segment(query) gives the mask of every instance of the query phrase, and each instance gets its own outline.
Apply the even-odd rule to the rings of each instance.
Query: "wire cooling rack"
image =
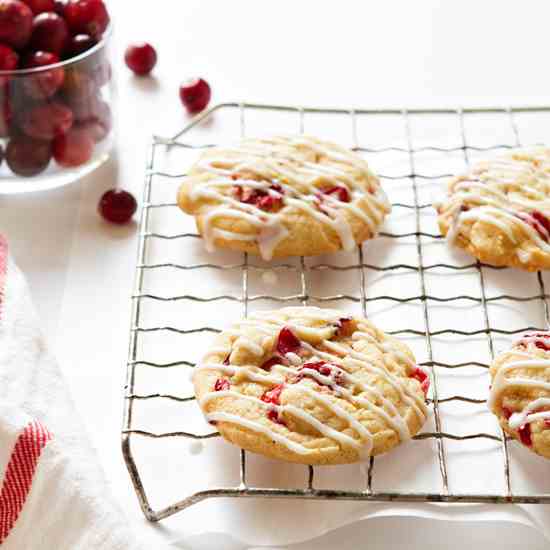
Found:
[[[462,433],[444,429],[444,404],[456,403],[469,407],[485,408],[485,392],[442,395],[440,384],[441,374],[456,369],[475,368],[487,370],[495,351],[495,340],[500,337],[510,339],[521,332],[550,326],[549,311],[544,276],[538,273],[524,285],[528,294],[487,293],[488,277],[501,270],[462,256],[467,262],[455,263],[437,257],[433,263],[430,245],[442,241],[440,232],[424,230],[422,215],[432,209],[432,202],[423,200],[425,186],[444,182],[455,171],[448,168],[450,158],[460,157],[465,165],[478,158],[522,144],[516,117],[531,116],[539,119],[550,114],[550,107],[382,110],[356,109],[323,109],[239,103],[219,104],[198,117],[173,138],[153,137],[148,156],[140,226],[135,289],[133,301],[122,438],[123,455],[144,514],[150,521],[159,521],[196,503],[214,497],[248,497],[374,501],[500,503],[550,503],[550,492],[512,491],[509,442],[500,429]],[[178,415],[178,431],[143,429],[136,407],[144,402],[185,404],[195,397],[177,392],[147,392],[135,388],[138,368],[146,372],[147,388],[153,387],[156,374],[171,369],[191,370],[195,363],[186,357],[184,346],[176,360],[164,362],[157,358],[158,349],[145,349],[139,339],[150,333],[170,333],[178,337],[220,332],[218,328],[204,325],[181,328],[175,324],[148,323],[148,303],[184,303],[190,315],[200,317],[201,308],[224,301],[236,303],[241,310],[234,315],[247,315],[252,304],[267,300],[276,307],[292,303],[329,305],[353,303],[367,316],[370,305],[381,301],[397,305],[418,304],[422,326],[382,328],[403,338],[417,338],[425,344],[426,353],[422,364],[432,370],[432,386],[429,401],[433,416],[432,427],[414,437],[415,442],[431,442],[438,477],[435,490],[378,490],[374,482],[374,458],[362,470],[364,478],[352,490],[317,486],[318,468],[306,467],[305,484],[297,487],[255,486],[249,482],[248,467],[251,455],[240,450],[237,483],[201,489],[157,510],[151,506],[133,448],[135,440],[147,439],[153,442],[180,439],[206,442],[218,437],[218,433],[202,433],[188,427],[185,414]],[[233,140],[249,134],[246,123],[251,113],[268,113],[273,117],[293,118],[300,133],[308,129],[306,122],[310,116],[332,116],[335,124],[349,128],[350,147],[370,159],[389,153],[404,155],[405,173],[378,173],[388,191],[398,182],[408,187],[410,200],[392,203],[394,208],[412,215],[411,231],[384,231],[378,239],[390,240],[385,246],[407,239],[414,251],[412,261],[366,262],[371,244],[364,244],[342,264],[328,258],[325,264],[302,258],[272,266],[244,254],[238,263],[215,263],[218,253],[212,256],[214,262],[186,263],[166,260],[154,252],[159,243],[168,242],[184,247],[199,236],[194,231],[169,233],[157,230],[152,220],[153,212],[171,213],[183,220],[173,200],[155,200],[155,189],[170,183],[175,190],[189,161],[177,160],[178,152],[193,153],[216,144],[186,140],[194,129],[206,126],[212,118],[235,115],[237,119]],[[491,491],[484,490],[483,482],[473,490],[463,491],[449,481],[452,471],[449,462],[447,445],[457,441],[462,445],[471,440],[486,440],[498,447],[502,466],[492,474],[498,478]],[[145,280],[150,275],[162,278],[167,273],[193,273],[202,279],[204,270],[216,270],[224,275],[239,277],[240,294],[226,293],[212,296],[184,293],[162,294],[147,290]],[[442,361],[434,357],[434,338],[447,336],[484,339],[488,350],[486,362],[470,357],[462,362]],[[434,319],[437,306],[464,304],[480,306],[482,322],[477,330],[459,330],[455,325],[435,329]],[[277,296],[275,292],[252,294],[250,277],[272,269],[297,275],[298,293]],[[430,292],[428,279],[433,272],[475,274],[479,292],[468,292],[459,287],[449,295],[441,296]],[[510,328],[497,328],[490,307],[504,302],[539,309],[535,321]],[[311,288],[311,278],[315,275],[328,279],[351,274],[356,278],[358,292],[317,295]],[[398,144],[388,137],[389,142],[367,147],[359,137],[358,127],[369,127],[373,120],[381,128],[388,122],[400,125],[401,138]],[[432,120],[440,116],[456,135],[455,143],[430,143],[429,136],[411,130],[412,119],[421,129],[424,118]],[[486,140],[479,146],[466,140],[467,118],[489,116],[485,126]],[[369,274],[394,276],[393,291],[371,297]],[[423,155],[430,155],[441,170],[425,174],[417,167]],[[397,289],[409,285],[403,274],[416,276],[419,292],[411,296],[402,295]],[[163,159],[168,152],[176,155],[176,170],[168,170]],[[207,129],[203,135],[215,134]]]

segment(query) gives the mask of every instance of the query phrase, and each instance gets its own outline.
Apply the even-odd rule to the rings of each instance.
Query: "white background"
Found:
[[[54,347],[119,502],[137,527],[150,532],[154,528],[144,524],[119,453],[119,437],[122,390],[136,243],[136,226],[116,230],[101,222],[95,212],[98,198],[105,189],[119,184],[141,195],[146,143],[152,132],[169,136],[188,121],[176,95],[179,81],[190,75],[204,76],[213,86],[213,102],[243,100],[270,103],[345,107],[549,103],[548,38],[549,5],[544,2],[530,2],[340,1],[219,2],[202,0],[133,2],[119,0],[110,4],[116,20],[114,64],[117,68],[119,144],[114,160],[86,179],[67,188],[31,196],[0,197],[0,230],[8,236],[14,255],[28,277],[48,338]],[[418,546],[437,548],[437,540],[421,536],[427,525],[420,521],[397,530],[390,520],[378,520],[368,527],[372,545],[387,543],[399,548],[415,538]],[[151,79],[136,79],[122,66],[123,47],[132,40],[148,40],[156,46],[160,61]],[[447,531],[472,546],[471,538],[488,547],[487,539],[473,525],[462,531],[455,523]],[[506,530],[505,540],[512,544],[515,537],[533,537],[530,548],[544,547],[533,533],[519,527]],[[161,527],[155,530],[161,538],[172,536]],[[339,535],[353,541],[350,531]]]

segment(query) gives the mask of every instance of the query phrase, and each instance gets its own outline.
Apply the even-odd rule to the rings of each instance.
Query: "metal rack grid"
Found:
[[[513,494],[510,480],[510,460],[507,439],[501,430],[499,437],[489,433],[454,434],[442,431],[440,404],[451,401],[478,404],[486,401],[462,395],[439,398],[436,367],[451,369],[472,366],[488,369],[489,365],[481,362],[447,363],[433,360],[432,337],[444,334],[464,336],[485,335],[491,359],[495,353],[493,337],[497,335],[512,335],[542,327],[523,327],[513,331],[491,327],[488,304],[505,300],[516,302],[540,301],[546,324],[550,328],[549,304],[542,274],[537,272],[538,292],[528,297],[503,294],[488,297],[486,291],[486,270],[501,269],[475,262],[460,266],[443,263],[425,264],[422,238],[441,239],[441,235],[422,231],[420,217],[422,209],[431,208],[431,204],[420,204],[419,181],[447,177],[451,174],[421,175],[415,169],[415,155],[422,151],[462,154],[467,165],[472,151],[487,152],[521,145],[515,118],[516,113],[550,113],[550,106],[502,108],[434,109],[327,109],[240,103],[225,103],[216,106],[195,119],[173,138],[153,137],[148,156],[140,225],[135,288],[132,311],[122,438],[123,455],[142,510],[150,521],[159,521],[203,500],[214,497],[248,497],[380,501],[470,503],[550,503],[550,494]],[[368,301],[384,298],[401,304],[414,300],[422,303],[424,330],[407,329],[394,331],[389,334],[406,334],[424,337],[428,360],[420,364],[432,369],[432,396],[429,401],[434,413],[435,431],[419,433],[415,440],[435,440],[441,487],[440,492],[378,492],[373,489],[373,457],[365,470],[365,488],[352,491],[315,488],[315,468],[308,466],[307,486],[303,488],[267,488],[250,486],[247,481],[247,453],[240,450],[240,483],[236,486],[212,488],[195,493],[161,510],[152,510],[132,452],[131,443],[133,437],[204,439],[219,436],[215,433],[202,435],[184,431],[157,433],[136,429],[133,420],[134,405],[137,400],[158,399],[188,401],[194,398],[157,393],[144,395],[135,393],[136,365],[151,367],[193,367],[187,360],[164,365],[138,358],[138,341],[142,332],[164,330],[187,334],[195,332],[219,332],[212,327],[184,330],[169,326],[143,327],[142,322],[142,303],[144,299],[189,300],[197,304],[220,299],[241,302],[244,315],[248,315],[249,303],[259,299],[270,299],[276,302],[298,301],[305,305],[311,299],[320,302],[351,300],[359,302],[366,317]],[[410,172],[400,177],[411,180],[414,200],[411,204],[397,203],[392,205],[414,210],[416,227],[414,232],[380,234],[391,239],[415,238],[418,265],[400,264],[380,266],[365,263],[363,245],[357,247],[357,264],[345,267],[324,264],[308,268],[302,256],[297,267],[288,264],[278,265],[282,269],[296,269],[300,280],[301,292],[293,296],[280,297],[265,295],[249,296],[249,273],[251,269],[262,269],[249,264],[248,255],[244,253],[242,263],[235,265],[202,264],[198,265],[146,264],[147,249],[154,240],[197,238],[195,233],[167,235],[151,231],[150,210],[159,207],[176,208],[175,203],[151,203],[152,188],[156,178],[180,178],[184,174],[171,174],[155,169],[158,148],[172,147],[201,148],[214,145],[197,146],[182,142],[181,138],[191,129],[219,110],[236,110],[240,115],[241,136],[245,134],[245,112],[250,110],[295,113],[299,127],[304,132],[304,114],[332,114],[349,118],[354,150],[361,153],[379,153],[397,151],[408,155]],[[471,439],[489,439],[499,442],[503,457],[503,491],[495,494],[460,493],[449,491],[449,470],[445,446],[445,440],[463,441]],[[242,270],[242,295],[205,298],[191,295],[162,297],[143,293],[144,272],[159,267],[192,270],[208,267],[216,269]],[[437,114],[453,115],[458,119],[462,143],[457,147],[414,147],[409,118],[413,115],[432,115]],[[357,140],[357,115],[377,117],[389,115],[402,116],[406,137],[406,147],[362,148]],[[469,331],[450,329],[432,331],[430,323],[430,304],[451,302],[460,299],[480,304],[483,310],[484,326],[481,330]],[[381,272],[404,269],[418,273],[421,294],[410,298],[387,296],[368,298],[365,269]],[[516,143],[476,147],[468,144],[465,137],[464,114],[477,114],[505,116]],[[456,271],[473,269],[477,271],[481,292],[480,297],[463,294],[445,298],[431,295],[427,292],[426,273],[439,268]],[[347,295],[325,296],[311,296],[308,286],[308,269],[333,270],[354,269],[359,273],[359,298]],[[394,180],[398,177],[379,174],[382,180]]]

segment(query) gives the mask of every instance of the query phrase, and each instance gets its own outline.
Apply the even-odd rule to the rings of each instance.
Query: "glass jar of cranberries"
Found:
[[[109,15],[103,0],[0,0],[0,193],[18,193],[55,187],[69,183],[90,172],[108,158],[113,142],[112,104],[113,100],[112,72],[108,53],[111,30]]]

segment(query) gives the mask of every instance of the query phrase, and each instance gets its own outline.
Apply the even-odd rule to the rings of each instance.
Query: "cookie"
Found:
[[[492,384],[488,402],[489,408],[496,416],[505,432],[539,455],[550,458],[550,332],[532,332],[525,335],[513,345],[512,349],[495,358],[490,370]]]
[[[550,268],[550,147],[532,147],[515,150],[491,160],[478,163],[467,173],[450,180],[448,187],[448,197],[444,204],[436,206],[439,213],[438,219],[441,232],[449,241],[464,249],[483,262],[496,266],[513,266],[529,271]]]
[[[287,256],[308,256],[353,249],[357,244],[375,236],[379,227],[390,210],[390,205],[378,179],[360,156],[340,146],[307,136],[286,136],[263,139],[248,139],[233,147],[217,147],[207,150],[192,167],[180,187],[177,200],[181,210],[196,217],[197,230],[204,237],[208,250],[220,247],[261,255],[264,260]]]
[[[241,448],[270,457],[301,464],[322,465],[352,463],[386,452],[416,434],[426,420],[427,412],[425,397],[430,380],[427,372],[416,364],[413,354],[405,344],[385,334],[365,319],[348,317],[337,311],[310,307],[288,307],[279,310],[257,313],[237,323],[219,335],[213,347],[195,369],[193,379],[197,400],[207,420],[215,425],[225,439]]]

